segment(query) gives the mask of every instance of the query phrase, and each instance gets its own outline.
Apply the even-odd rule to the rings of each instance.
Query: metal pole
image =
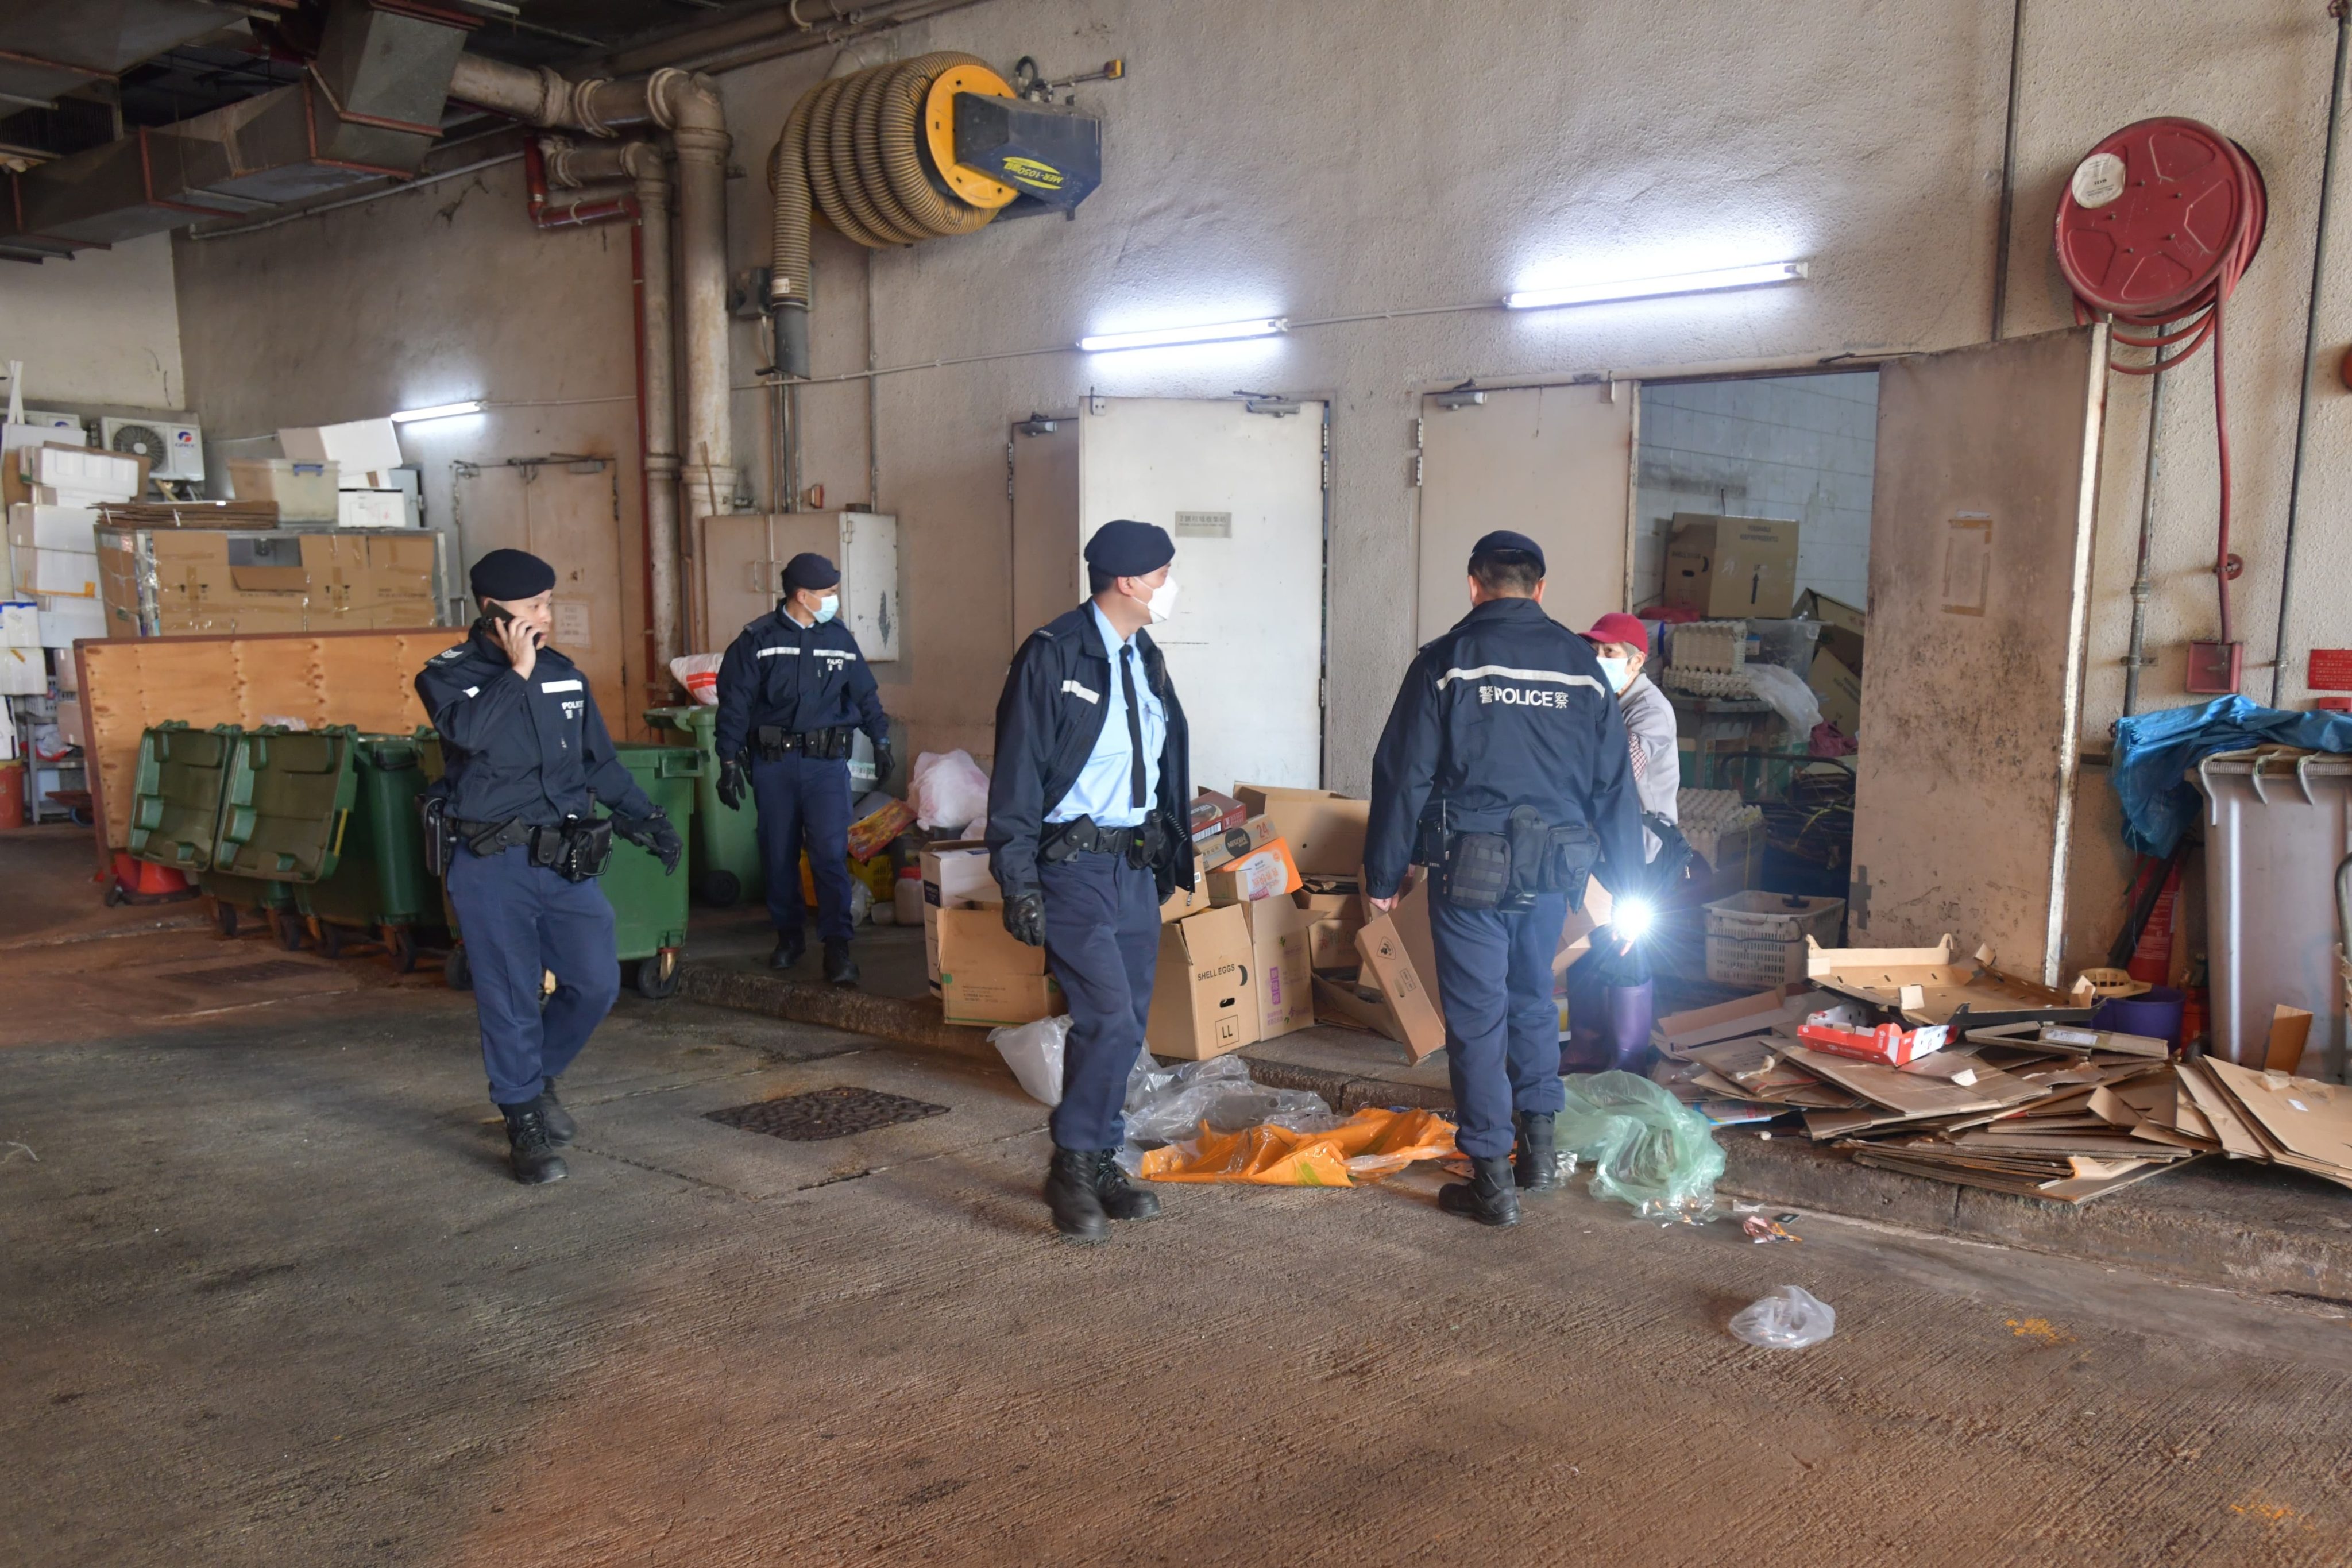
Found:
[[[2352,44],[2352,0],[2331,0],[2328,10],[2337,25],[2329,103],[2328,121],[2307,311],[2302,379],[2292,469],[2288,516],[2282,553],[2280,595],[2269,705],[2278,705],[2288,652],[2288,627],[2294,546],[2306,442],[2318,314],[2328,246],[2328,217],[2339,140],[2342,101],[2348,44]]]
[[[2148,377],[2151,385],[2147,439],[2144,463],[2142,507],[2138,534],[2137,572],[2130,592],[2133,605],[2129,643],[2125,661],[2126,681],[2122,710],[2126,717],[2135,714],[2138,708],[2140,672],[2149,662],[2144,656],[2147,607],[2152,593],[2151,564],[2157,479],[2158,476],[2165,363],[2160,349],[2156,352],[2158,371]]]
[[[2026,0],[2015,0],[2011,41],[2003,157],[2000,194],[1990,321],[1990,339],[1997,342],[2003,336],[2010,255],[2012,234],[2017,142],[2021,72],[2021,38]]]

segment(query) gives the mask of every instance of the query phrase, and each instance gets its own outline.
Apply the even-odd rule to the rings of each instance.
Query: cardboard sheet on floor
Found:
[[[1808,937],[1807,973],[1813,985],[1900,1012],[1906,1022],[1915,1026],[1949,1023],[1963,1007],[1977,1013],[2013,1013],[2039,1008],[2065,1009],[2071,1005],[2064,994],[1998,970],[1990,949],[1979,948],[1972,963],[1956,962],[1956,940],[1948,933],[1936,947],[1915,949],[1822,949]]]
[[[2011,1101],[2008,1094],[2023,1086],[1987,1066],[1975,1084],[1962,1086],[1948,1080],[1857,1059],[1836,1057],[1789,1042],[1780,1053],[1787,1060],[1873,1103],[1908,1117],[1932,1117],[1997,1109]]]
[[[2264,1148],[2241,1119],[2231,1100],[2203,1074],[2203,1061],[2183,1061],[2176,1069],[2179,1080],[2210,1124],[2224,1152],[2231,1157],[2260,1160],[2266,1158]]]
[[[1454,1158],[1454,1125],[1430,1110],[1365,1108],[1338,1128],[1309,1133],[1265,1124],[1231,1133],[1215,1133],[1204,1123],[1197,1138],[1144,1153],[1139,1173],[1155,1181],[1332,1187],[1381,1179],[1419,1161]]]
[[[2201,1064],[2266,1142],[2275,1147],[2277,1162],[2352,1186],[2352,1089],[2273,1071],[2257,1071],[2208,1056]]]

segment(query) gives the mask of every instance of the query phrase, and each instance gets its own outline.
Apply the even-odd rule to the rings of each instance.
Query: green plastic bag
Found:
[[[1714,1185],[1725,1170],[1726,1159],[1705,1119],[1647,1079],[1622,1070],[1565,1078],[1566,1104],[1554,1123],[1558,1146],[1594,1166],[1590,1190],[1596,1197],[1627,1202],[1643,1215],[1693,1217],[1704,1215],[1712,1205]]]

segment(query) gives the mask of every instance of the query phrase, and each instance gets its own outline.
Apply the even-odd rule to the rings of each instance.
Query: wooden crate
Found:
[[[151,726],[179,719],[198,729],[228,722],[248,728],[287,721],[312,727],[346,723],[370,732],[406,733],[429,721],[414,690],[414,679],[428,659],[463,638],[462,629],[427,627],[402,630],[84,639],[75,646],[87,737],[85,759],[100,861],[125,844],[141,736]]]

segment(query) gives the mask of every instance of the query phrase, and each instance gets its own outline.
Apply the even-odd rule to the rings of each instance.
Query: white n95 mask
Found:
[[[1179,585],[1171,574],[1161,585],[1153,591],[1149,601],[1150,613],[1154,623],[1162,623],[1171,620],[1179,592]]]

